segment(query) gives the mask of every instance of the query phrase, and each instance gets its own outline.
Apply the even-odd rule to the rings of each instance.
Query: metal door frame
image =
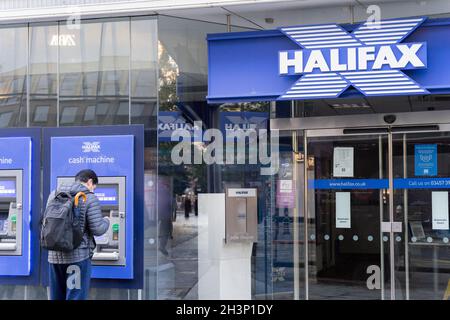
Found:
[[[389,223],[394,223],[393,155],[392,144],[394,134],[403,134],[403,147],[405,143],[406,133],[425,133],[450,131],[450,111],[428,111],[424,112],[415,112],[355,115],[293,118],[278,118],[270,120],[270,130],[290,131],[303,134],[304,159],[308,159],[307,149],[308,138],[315,137],[338,136],[356,136],[379,135],[386,135],[388,139],[388,150],[389,206]],[[308,238],[308,222],[309,218],[307,193],[308,187],[307,174],[304,178],[303,210],[304,214],[305,242],[305,298],[309,300],[309,271],[307,266],[309,261]],[[391,300],[396,300],[395,273],[395,253],[394,232],[391,227],[389,232],[390,244],[390,294]],[[406,244],[405,247],[406,299],[409,300],[409,283],[408,249]],[[383,246],[380,246],[380,254],[383,254]],[[382,209],[380,205],[380,215],[382,218]],[[380,173],[383,165],[380,161]],[[384,289],[381,294],[384,300]],[[385,281],[382,280],[382,287]],[[391,122],[393,116],[395,120]],[[381,234],[385,233],[381,229]],[[382,256],[380,261],[384,261]],[[298,292],[298,288],[293,289]],[[389,115],[391,119],[387,119]]]

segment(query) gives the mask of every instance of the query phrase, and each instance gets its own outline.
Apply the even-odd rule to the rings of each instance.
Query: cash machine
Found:
[[[109,228],[104,235],[93,237],[95,238],[96,246],[92,260],[92,265],[103,266],[125,266],[126,262],[126,246],[125,231],[126,227],[125,186],[125,177],[99,177],[99,182],[94,192],[101,204],[102,215],[109,218],[110,222]],[[75,177],[60,177],[56,180],[58,185],[72,183]]]
[[[63,183],[72,183],[76,174],[82,170],[90,169],[97,173],[99,181],[94,192],[99,199],[102,215],[109,218],[110,224],[105,234],[95,237],[96,246],[92,258],[92,287],[107,288],[143,288],[143,247],[144,243],[143,212],[143,192],[144,188],[143,155],[144,146],[143,139],[143,126],[126,126],[67,128],[50,128],[43,131],[45,153],[44,176],[49,176],[45,189],[49,193]],[[48,282],[48,274],[45,259],[42,265],[42,282],[45,286]],[[79,135],[81,131],[85,135]],[[44,257],[47,252],[43,251]]]
[[[22,170],[0,170],[0,256],[22,256],[22,227],[23,223],[22,208]]]

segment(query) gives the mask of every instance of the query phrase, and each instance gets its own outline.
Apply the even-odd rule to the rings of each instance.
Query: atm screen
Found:
[[[10,198],[12,197],[16,197],[16,184],[15,180],[1,180],[0,178],[0,198],[4,198],[6,197]]]
[[[98,198],[101,204],[101,205],[108,206],[117,206],[118,204],[118,190],[117,186],[109,186],[101,185],[96,188],[94,193]]]

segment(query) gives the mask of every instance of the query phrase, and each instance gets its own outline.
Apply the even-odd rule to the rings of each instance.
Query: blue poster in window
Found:
[[[415,145],[415,176],[437,176],[437,144],[423,144],[421,145]]]

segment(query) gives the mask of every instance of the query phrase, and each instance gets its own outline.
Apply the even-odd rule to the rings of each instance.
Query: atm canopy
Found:
[[[450,19],[428,19],[419,17],[386,20],[382,20],[377,28],[368,22],[352,25],[339,25],[333,24],[285,27],[274,30],[233,33],[211,34],[207,36],[209,65],[208,78],[208,103],[287,100],[296,100],[349,97],[444,94],[450,93],[450,65],[448,61],[450,54]]]

